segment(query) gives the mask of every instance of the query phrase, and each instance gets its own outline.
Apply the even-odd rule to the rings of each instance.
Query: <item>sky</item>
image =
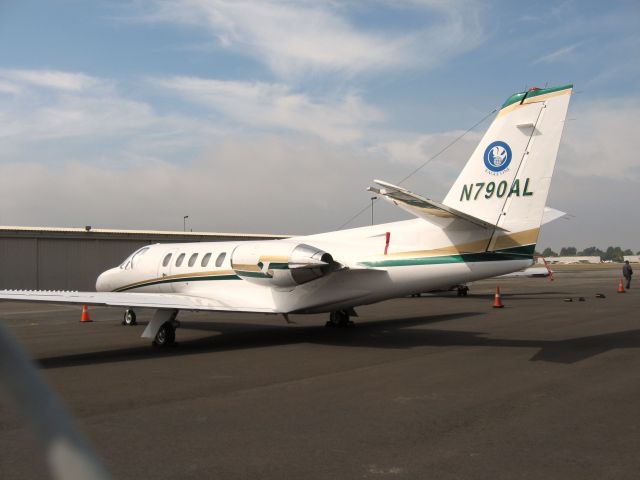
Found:
[[[637,143],[640,112],[640,2],[546,1],[535,2],[454,0],[283,0],[207,0],[57,1],[5,0],[0,3],[0,219],[0,225],[182,230],[185,214],[192,231],[306,234],[371,223],[369,186],[374,178],[396,183],[425,163],[402,186],[432,199],[442,200],[492,119],[491,112],[512,94],[529,88],[573,83],[575,87],[547,204],[570,215],[543,228],[538,247],[620,246],[640,251],[640,159]],[[411,218],[392,206],[374,202],[375,223]]]

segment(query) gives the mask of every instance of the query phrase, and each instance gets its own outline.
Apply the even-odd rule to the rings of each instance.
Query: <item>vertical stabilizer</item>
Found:
[[[507,232],[508,241],[504,242],[505,234],[497,234],[492,241],[489,250],[511,246],[535,244],[542,220],[568,106],[572,84],[554,88],[534,89],[511,96],[504,104],[444,200],[445,205],[499,227]]]

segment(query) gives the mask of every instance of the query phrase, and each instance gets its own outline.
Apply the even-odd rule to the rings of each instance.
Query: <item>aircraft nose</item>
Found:
[[[101,292],[108,291],[112,290],[111,286],[110,275],[111,270],[107,270],[99,275],[96,281],[96,291]]]

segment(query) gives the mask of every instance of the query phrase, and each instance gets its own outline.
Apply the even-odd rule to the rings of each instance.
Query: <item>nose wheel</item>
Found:
[[[132,326],[137,324],[136,319],[136,315],[133,309],[127,309],[125,311],[122,324],[128,326]]]

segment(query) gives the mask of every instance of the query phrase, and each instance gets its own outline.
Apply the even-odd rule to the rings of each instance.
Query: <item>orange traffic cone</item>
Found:
[[[501,301],[500,290],[498,285],[496,288],[496,292],[494,297],[493,308],[503,308],[504,306]]]
[[[623,281],[621,278],[619,281],[618,290],[617,288],[617,293],[625,293],[625,289],[623,285]]]
[[[81,317],[81,323],[89,322],[93,322],[92,321],[90,318],[87,305],[83,305],[83,307]]]

